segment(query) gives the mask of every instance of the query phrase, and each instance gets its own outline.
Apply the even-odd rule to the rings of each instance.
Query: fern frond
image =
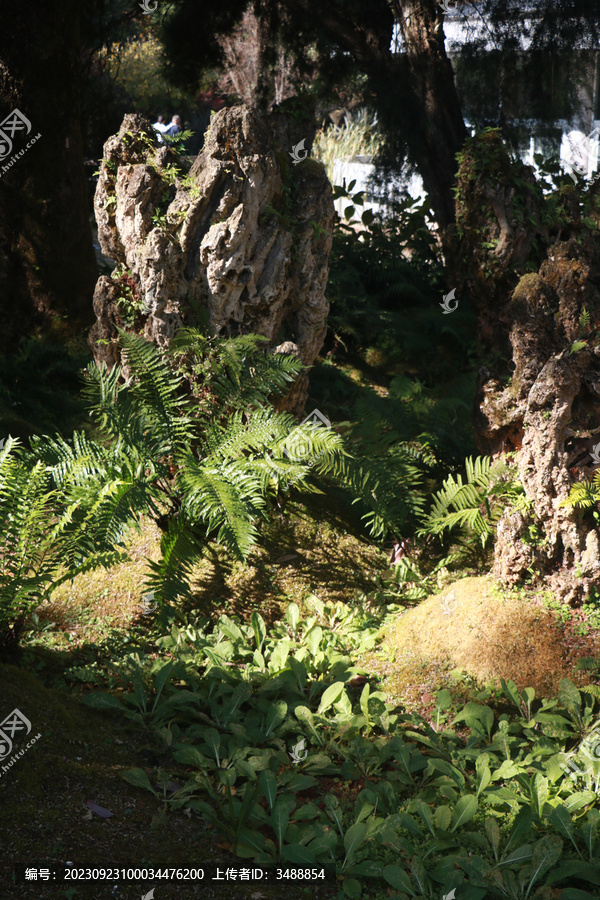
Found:
[[[161,557],[159,561],[147,559],[149,570],[145,579],[145,587],[154,592],[157,599],[172,604],[189,593],[194,563],[200,557],[203,547],[194,537],[183,517],[169,523],[169,527],[161,540]]]
[[[139,401],[142,410],[149,419],[156,424],[168,442],[172,452],[187,445],[192,437],[191,422],[189,415],[189,402],[182,396],[180,378],[176,376],[157,348],[138,335],[133,335],[119,330],[123,356],[133,375],[133,381],[128,388],[134,400]]]
[[[52,488],[51,469],[41,460],[31,461],[32,454],[12,455],[12,441],[0,456],[0,610],[0,624],[13,621],[39,604],[56,584],[74,575],[84,563],[86,568],[108,562],[108,549],[82,532],[82,523],[77,521],[78,504],[60,488]]]
[[[592,684],[588,684],[579,688],[579,690],[594,697],[596,700],[600,701],[600,685]]]
[[[418,491],[421,481],[421,473],[413,463],[409,454],[404,454],[396,447],[392,465],[383,460],[368,458],[354,458],[348,455],[337,457],[332,472],[339,481],[348,488],[353,498],[352,502],[358,505],[363,512],[362,518],[371,535],[375,538],[382,539],[388,532],[397,533],[407,532],[410,523],[421,517],[424,505],[424,498]]]
[[[600,502],[600,469],[593,479],[586,479],[580,482],[573,483],[568,497],[561,501],[558,507],[576,507],[586,509],[594,507]]]
[[[227,338],[216,337],[208,339],[195,329],[180,329],[172,340],[169,351],[179,363],[181,372],[190,369],[196,389],[206,387],[217,400],[220,410],[225,412],[264,406],[271,395],[281,394],[303,369],[302,361],[291,355],[271,353],[261,349],[260,345],[268,342],[264,336],[250,334]]]
[[[234,459],[244,454],[263,454],[281,441],[289,434],[295,423],[292,416],[276,412],[271,408],[254,410],[250,413],[238,411],[229,417],[223,425],[216,423],[207,428],[203,440],[204,447],[207,456],[223,459]]]
[[[460,474],[456,478],[450,474],[443,483],[442,489],[435,495],[432,506],[419,534],[438,534],[458,528],[476,535],[484,548],[494,531],[494,527],[506,504],[500,502],[499,497],[514,499],[523,494],[522,486],[506,477],[507,470],[505,466],[492,464],[491,458],[486,457],[469,458],[465,459],[466,483]]]
[[[293,426],[283,438],[273,443],[271,448],[274,458],[285,459],[307,466],[314,466],[316,471],[322,474],[332,469],[336,461],[343,452],[344,447],[342,438],[332,429],[309,422],[305,422]]]
[[[265,505],[262,483],[255,476],[250,465],[245,461],[229,462],[219,466],[200,463],[190,454],[183,468],[178,472],[178,481],[183,493],[183,511],[191,524],[204,523],[208,537],[215,537],[240,559],[245,559],[254,545],[258,532],[252,521],[260,514]]]

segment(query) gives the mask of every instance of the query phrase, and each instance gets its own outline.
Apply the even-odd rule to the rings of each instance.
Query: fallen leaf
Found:
[[[296,552],[293,553],[285,554],[281,556],[276,560],[275,559],[274,564],[280,564],[291,561],[300,557]]]
[[[108,810],[98,805],[92,801],[88,800],[86,804],[89,810],[95,813],[99,816],[103,818],[108,818],[114,816],[114,814]]]
[[[91,811],[89,811],[82,816],[83,820],[90,821],[93,819],[93,816]]]
[[[175,792],[181,789],[182,785],[179,784],[170,780],[166,786],[166,790],[170,792]]]

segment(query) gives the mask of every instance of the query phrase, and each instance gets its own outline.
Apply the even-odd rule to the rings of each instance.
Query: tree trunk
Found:
[[[445,50],[442,13],[438,4],[432,0],[402,0],[402,5],[396,0],[394,7],[396,18],[404,37],[410,77],[410,91],[406,93],[406,85],[398,86],[412,107],[416,128],[406,136],[406,141],[419,165],[419,169],[437,221],[442,229],[454,221],[454,200],[452,192],[457,171],[456,154],[460,151],[467,134],[455,85],[452,67]]]
[[[385,0],[370,0],[361,16],[352,18],[327,0],[316,8],[315,0],[282,0],[289,10],[301,10],[314,25],[329,32],[333,41],[352,55],[358,66],[369,78],[369,89],[385,129],[406,144],[423,180],[437,222],[442,230],[454,221],[453,189],[457,168],[455,157],[467,135],[455,86],[452,68],[445,51],[441,10],[435,0],[393,0],[393,14]],[[405,63],[396,59],[390,49],[395,20],[401,29],[406,43]]]
[[[93,321],[91,300],[97,273],[89,221],[81,137],[79,101],[80,15],[78,0],[56,0],[51,8],[41,0],[4,5],[0,35],[0,308],[2,317],[1,349],[6,350],[23,334],[52,332],[58,337],[69,337]]]

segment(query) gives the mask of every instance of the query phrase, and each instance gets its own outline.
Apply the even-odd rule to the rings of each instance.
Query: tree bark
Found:
[[[456,155],[460,150],[467,135],[450,61],[445,51],[442,13],[438,4],[431,0],[394,0],[395,15],[404,37],[410,77],[410,100],[418,127],[407,135],[407,142],[414,156],[419,162],[419,170],[430,199],[438,223],[442,229],[454,221],[454,200],[452,192],[457,170]]]
[[[369,86],[382,121],[387,128],[401,129],[400,137],[405,143],[422,177],[437,222],[442,230],[454,221],[454,205],[453,190],[457,169],[456,156],[467,135],[455,86],[451,64],[445,52],[442,11],[434,0],[393,0],[393,14],[385,0],[369,0],[361,16],[352,18],[330,2],[315,4],[314,0],[283,0],[284,5],[291,11],[301,10],[317,27],[327,29],[334,41],[352,55],[358,66],[369,78]],[[390,49],[394,22],[399,25],[405,40],[407,68],[399,66]]]
[[[50,9],[43,0],[31,0],[26,4],[4,5],[0,33],[0,120],[4,138],[0,140],[0,313],[2,317],[0,349],[9,349],[22,334],[51,332],[58,337],[71,337],[93,321],[91,300],[97,274],[88,211],[80,123],[79,96],[80,39],[79,26],[80,7],[76,0],[56,0]],[[10,118],[15,109],[25,118]]]

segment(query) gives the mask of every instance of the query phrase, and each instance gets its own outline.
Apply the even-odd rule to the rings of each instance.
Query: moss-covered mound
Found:
[[[499,686],[501,678],[514,680],[520,690],[528,686],[533,687],[539,696],[551,696],[558,691],[560,680],[566,676],[579,685],[590,683],[589,673],[575,669],[577,659],[598,655],[598,636],[578,637],[576,644],[560,625],[554,613],[544,608],[542,604],[500,592],[488,577],[467,577],[406,611],[384,633],[381,653],[362,663],[376,668],[385,678],[385,689],[392,695],[417,706],[435,686],[441,687],[450,673],[458,670],[469,675],[476,684]]]

